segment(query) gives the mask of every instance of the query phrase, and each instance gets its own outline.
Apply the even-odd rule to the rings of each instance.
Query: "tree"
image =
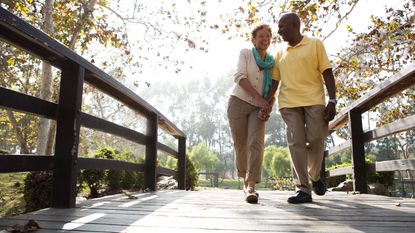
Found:
[[[212,153],[204,142],[202,142],[193,147],[189,154],[189,156],[191,160],[199,171],[211,172],[215,172],[218,164],[219,164],[219,160],[216,154]]]
[[[277,147],[273,145],[274,146],[269,146],[265,148],[264,154],[263,171],[263,176],[272,177],[286,177],[291,176],[291,169],[289,153],[287,148],[285,147]]]

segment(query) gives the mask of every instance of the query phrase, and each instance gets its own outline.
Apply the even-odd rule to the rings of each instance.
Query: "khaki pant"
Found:
[[[311,189],[309,183],[309,176],[312,181],[317,181],[320,179],[320,175],[324,153],[324,143],[328,133],[328,122],[324,121],[325,106],[318,105],[313,106],[290,108],[283,108],[279,110],[286,125],[286,130],[287,140],[291,156],[291,160],[293,181],[297,191],[302,191],[311,194]]]
[[[243,178],[247,181],[261,182],[261,178],[264,144],[265,122],[260,120],[257,116],[260,109],[259,107],[252,105],[232,95],[229,99],[227,114],[234,144],[234,146],[238,176]]]

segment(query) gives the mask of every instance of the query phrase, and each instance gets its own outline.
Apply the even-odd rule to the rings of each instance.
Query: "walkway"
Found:
[[[187,191],[175,190],[133,194],[138,199],[130,199],[125,195],[114,195],[78,203],[77,208],[71,209],[47,209],[23,215],[0,219],[0,231],[17,223],[23,225],[30,219],[34,219],[43,228],[33,232],[39,233],[62,232],[193,232],[223,232],[230,233],[281,232],[386,232],[415,232],[415,200],[371,195],[357,195],[338,192],[329,192],[324,197],[314,196],[314,203],[298,205],[287,204],[286,199],[293,193],[277,191],[260,191],[260,202],[256,204],[248,204],[243,201],[241,191],[235,190],[217,190]]]

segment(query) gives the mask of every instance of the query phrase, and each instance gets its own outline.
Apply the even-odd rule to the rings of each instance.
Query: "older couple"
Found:
[[[234,75],[234,86],[229,100],[227,112],[235,149],[238,176],[244,178],[244,186],[245,200],[249,203],[257,203],[259,196],[255,189],[256,183],[260,182],[263,158],[265,127],[265,123],[268,119],[275,100],[274,95],[278,88],[278,107],[286,126],[286,135],[291,158],[293,182],[296,188],[296,194],[286,200],[292,204],[312,202],[311,189],[318,195],[324,195],[326,190],[325,185],[320,178],[320,173],[324,151],[324,142],[328,132],[328,122],[334,118],[336,112],[335,107],[337,102],[335,83],[330,63],[323,44],[320,40],[302,35],[300,31],[301,22],[298,16],[292,12],[281,16],[278,25],[278,33],[286,43],[280,47],[274,57],[267,53],[273,33],[268,25],[261,25],[252,30],[252,38],[253,48],[241,50],[236,71]],[[326,88],[329,99],[326,104],[324,85]],[[308,184],[310,179],[312,184]]]

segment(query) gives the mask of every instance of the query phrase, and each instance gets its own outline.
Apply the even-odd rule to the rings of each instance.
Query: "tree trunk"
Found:
[[[40,98],[47,100],[51,100],[52,88],[52,68],[50,64],[42,61],[42,77],[41,84],[40,88],[41,88]],[[38,128],[37,149],[37,154],[47,154],[47,144],[49,136],[50,126],[51,125],[50,120],[45,118],[41,118],[39,122]],[[52,35],[54,31],[53,24],[52,12],[54,3],[54,0],[46,0],[44,7],[43,12],[45,12],[44,24],[42,28],[45,33]]]
[[[42,135],[42,140],[39,140],[40,137],[38,135],[38,148],[44,149],[44,154],[48,155],[52,154],[55,141],[56,129],[56,122],[45,119],[41,119],[42,123],[48,126],[41,130],[41,125],[39,125],[39,132],[46,133]],[[79,23],[74,30],[68,47],[72,50],[75,50],[75,45],[79,38],[80,33],[85,24],[87,20],[91,15],[98,0],[90,0],[85,5],[84,9],[84,13],[79,21]],[[52,16],[52,12],[54,0],[48,0],[45,5],[45,9],[47,13],[45,15],[45,26],[44,31],[47,33],[52,34],[54,30],[53,27]],[[50,73],[48,86],[49,90],[48,96],[51,96],[52,90],[51,73]],[[45,80],[43,75],[42,77],[44,81]],[[42,98],[46,98],[43,95]],[[37,153],[39,154],[40,149]],[[42,89],[43,91],[43,84]]]
[[[46,153],[47,155],[51,155],[53,154],[53,150],[55,141],[56,133],[56,121],[50,121],[50,126],[48,138],[46,148]]]
[[[20,154],[28,154],[30,153],[25,140],[24,139],[23,135],[19,128],[17,121],[12,111],[8,110],[6,110],[8,115],[8,117],[12,125],[16,135],[20,148]]]

